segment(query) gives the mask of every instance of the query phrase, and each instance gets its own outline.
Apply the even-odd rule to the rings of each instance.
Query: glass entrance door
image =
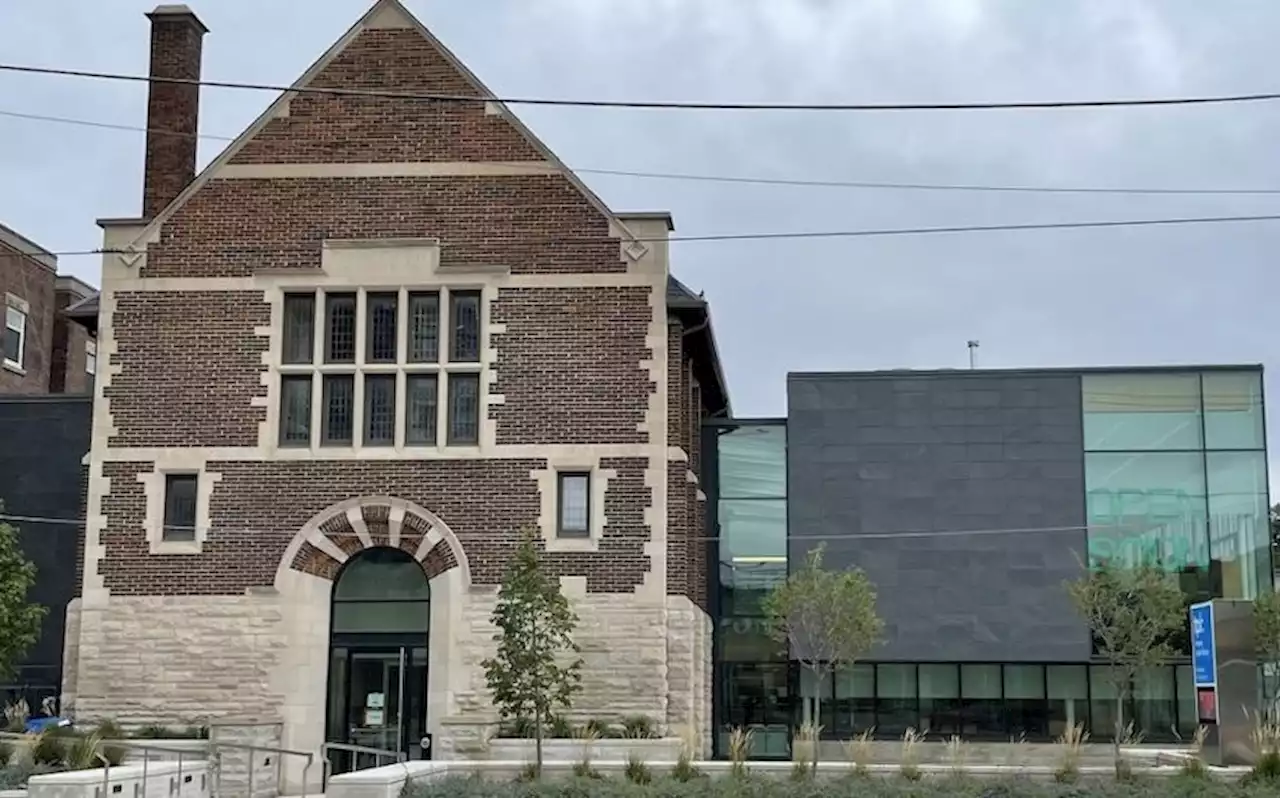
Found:
[[[350,559],[336,578],[332,600],[326,741],[402,754],[412,760],[431,755],[420,744],[426,729],[430,586],[422,566],[409,553],[397,548],[371,548]],[[334,749],[329,756],[335,774],[388,763],[389,758]]]
[[[331,659],[329,741],[385,751],[400,752],[410,759],[428,758],[431,751],[423,751],[420,744],[425,728],[427,673],[427,649],[423,647],[351,647],[334,647]],[[335,750],[329,755],[335,774],[389,763],[388,758]]]
[[[405,650],[401,648],[393,652],[355,652],[351,654],[348,691],[347,742],[364,747],[396,751],[404,751],[403,704],[405,680]]]

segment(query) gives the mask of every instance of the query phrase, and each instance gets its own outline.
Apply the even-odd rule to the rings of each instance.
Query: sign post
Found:
[[[1203,754],[1210,765],[1252,765],[1255,757],[1250,737],[1259,705],[1257,665],[1253,633],[1252,601],[1216,599],[1192,605],[1189,610],[1191,654],[1198,720],[1207,730]]]
[[[1216,650],[1213,601],[1192,604],[1189,611],[1191,652],[1199,724],[1212,726],[1218,723],[1217,678]]]

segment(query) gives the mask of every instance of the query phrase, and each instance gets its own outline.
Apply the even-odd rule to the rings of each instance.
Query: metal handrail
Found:
[[[243,750],[248,752],[248,776],[249,780],[248,789],[248,798],[254,798],[254,773],[253,760],[255,752],[274,753],[285,755],[305,757],[306,763],[303,770],[302,783],[303,795],[307,794],[307,787],[310,769],[314,763],[315,756],[314,752],[308,752],[271,746],[242,743],[234,743],[210,741],[210,751],[218,760],[218,768],[220,774],[220,753],[217,749]],[[274,724],[257,724],[261,725],[276,725]]]
[[[382,757],[386,756],[394,759],[397,764],[407,761],[407,757],[403,751],[395,751],[388,749],[381,749],[347,743],[331,742],[325,742],[321,748],[322,763],[321,794],[327,790],[327,782],[330,775],[332,764],[328,755],[330,751],[341,751],[356,754],[367,754],[375,757],[375,766],[380,766]]]

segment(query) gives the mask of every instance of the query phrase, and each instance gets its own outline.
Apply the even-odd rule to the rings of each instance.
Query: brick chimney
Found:
[[[151,82],[149,86],[144,181],[143,216],[148,219],[154,218],[194,179],[196,169],[199,85]],[[151,22],[150,77],[199,81],[201,75],[202,39],[207,29],[187,5],[161,5],[147,15]]]

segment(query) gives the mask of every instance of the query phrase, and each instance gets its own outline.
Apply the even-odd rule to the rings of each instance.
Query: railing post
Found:
[[[254,755],[255,749],[251,746],[248,747],[248,789],[247,794],[248,798],[254,798],[254,775],[255,771],[254,760]]]

